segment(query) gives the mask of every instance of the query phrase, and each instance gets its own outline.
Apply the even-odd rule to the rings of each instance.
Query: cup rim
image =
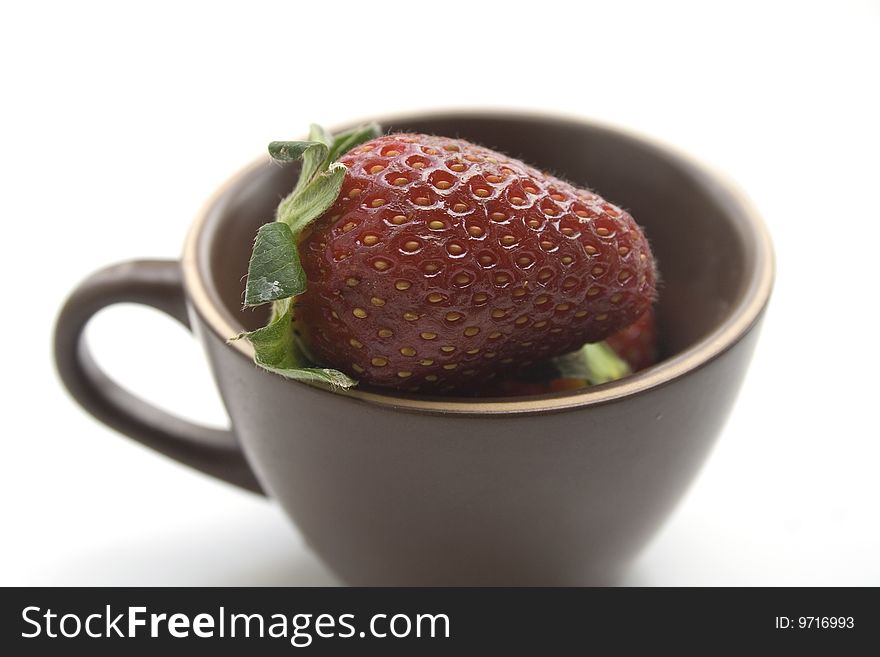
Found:
[[[581,390],[532,396],[493,398],[436,397],[358,389],[337,390],[288,379],[282,381],[289,385],[307,385],[314,390],[376,405],[419,412],[462,415],[533,414],[597,405],[642,393],[667,384],[711,362],[742,339],[757,321],[769,301],[775,274],[774,254],[769,234],[760,215],[749,198],[727,176],[673,147],[627,129],[584,118],[550,113],[522,112],[507,110],[451,110],[411,114],[400,114],[384,117],[383,124],[430,119],[484,119],[500,118],[527,121],[552,121],[601,130],[648,147],[689,170],[702,185],[716,195],[726,197],[732,219],[739,222],[747,239],[746,247],[754,261],[746,289],[737,305],[715,329],[689,347],[649,368],[619,380]],[[241,181],[266,164],[267,158],[260,158],[237,172],[217,189],[198,213],[187,235],[181,262],[185,290],[191,307],[217,337],[240,356],[253,361],[253,348],[246,340],[228,341],[244,329],[220,301],[220,296],[206,279],[209,245],[203,236],[211,218],[220,214],[222,202]]]

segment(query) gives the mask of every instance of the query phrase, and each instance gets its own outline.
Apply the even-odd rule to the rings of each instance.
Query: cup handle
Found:
[[[262,489],[245,459],[232,432],[204,427],[178,418],[147,403],[116,384],[97,366],[84,341],[84,330],[90,319],[105,306],[126,302],[144,304],[164,312],[190,328],[184,296],[180,263],[173,260],[140,260],[117,264],[96,272],[83,281],[71,294],[62,308],[55,327],[54,344],[55,363],[62,381],[75,400],[87,411],[106,425],[163,454],[205,473],[253,492],[263,494]]]

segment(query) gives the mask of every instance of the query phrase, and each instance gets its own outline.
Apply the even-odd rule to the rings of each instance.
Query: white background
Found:
[[[131,257],[176,257],[191,219],[216,186],[275,139],[295,138],[311,120],[330,125],[384,113],[445,107],[529,108],[599,119],[666,141],[738,180],[765,216],[777,248],[778,277],[771,309],[743,392],[716,450],[682,504],[635,564],[625,583],[647,585],[880,584],[880,450],[877,431],[878,317],[877,269],[880,256],[879,4],[875,2],[731,3],[725,11],[713,3],[453,2],[440,3],[148,3],[5,3],[0,11],[2,230],[3,329],[0,584],[333,584],[334,578],[307,549],[276,506],[189,471],[112,433],[81,412],[60,388],[50,363],[50,324],[67,291],[94,268]],[[120,307],[98,316],[88,334],[108,371],[154,402],[220,426],[226,421],[198,346],[173,322],[145,309]]]

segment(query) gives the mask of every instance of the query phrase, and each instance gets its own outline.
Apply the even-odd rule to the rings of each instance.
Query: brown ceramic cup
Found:
[[[54,350],[62,380],[74,397],[97,418],[134,439],[202,471],[278,500],[318,555],[347,583],[383,585],[576,585],[612,582],[665,518],[694,477],[724,423],[749,362],[772,286],[773,259],[770,241],[757,213],[730,185],[683,156],[643,139],[586,122],[531,115],[463,113],[397,117],[380,121],[388,128],[462,137],[511,154],[594,190],[629,210],[645,228],[663,275],[657,311],[664,359],[658,365],[620,381],[577,392],[513,399],[430,398],[362,389],[336,393],[269,374],[255,366],[247,342],[226,340],[264,318],[241,309],[243,279],[254,234],[294,183],[297,171],[260,160],[224,185],[193,224],[181,261],[133,261],[101,270],[77,287],[60,313]],[[84,326],[99,309],[118,302],[136,302],[159,308],[191,328],[203,343],[233,425],[229,432],[202,428],[147,405],[113,383],[96,367],[82,340]]]

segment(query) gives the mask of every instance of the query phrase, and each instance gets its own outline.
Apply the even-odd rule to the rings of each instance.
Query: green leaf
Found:
[[[283,368],[277,368],[261,363],[259,359],[255,359],[258,365],[269,371],[288,378],[304,382],[325,384],[335,389],[347,389],[357,386],[357,381],[340,371],[329,368],[305,367]]]
[[[323,147],[327,150],[327,145],[319,141],[274,141],[269,144],[268,149],[270,156],[274,159],[280,162],[291,162],[299,160],[308,149]]]
[[[326,211],[337,200],[347,168],[335,160],[351,149],[381,134],[381,130],[377,124],[365,125],[335,136],[331,135],[319,125],[313,123],[306,141],[271,142],[268,153],[276,160],[282,162],[302,161],[301,173],[293,192],[280,202],[276,212],[276,221],[261,228],[257,236],[249,266],[245,295],[245,306],[254,306],[273,301],[271,320],[265,327],[236,337],[249,339],[255,350],[255,361],[260,367],[289,378],[344,388],[356,385],[356,381],[339,371],[314,366],[294,327],[293,298],[305,291],[307,279],[298,255],[298,244],[303,230]]]
[[[311,140],[320,142],[330,147],[333,142],[333,138],[320,124],[310,124],[309,139]]]
[[[265,369],[288,378],[306,382],[324,384],[334,388],[348,389],[354,386],[358,383],[346,374],[333,369],[313,367],[296,344],[293,327],[291,301],[287,299],[277,303],[276,314],[273,320],[266,326],[238,336],[246,338],[254,347],[256,364]]]
[[[307,186],[316,175],[328,169],[331,164],[348,151],[364,142],[381,135],[381,127],[374,122],[342,133],[332,137],[321,125],[311,124],[308,141],[274,141],[269,144],[269,154],[279,162],[288,162],[302,160],[302,167],[299,179],[293,192],[298,193]]]
[[[301,264],[294,235],[287,223],[273,222],[261,226],[258,232],[249,264],[245,294],[245,307],[251,307],[301,294],[306,289],[306,276]]]
[[[339,134],[335,136],[331,145],[328,157],[331,163],[337,160],[350,150],[364,143],[381,135],[382,131],[381,127],[376,123],[370,123]]]
[[[321,140],[326,137],[326,133],[322,134],[310,133],[311,141],[276,141],[270,143],[268,149],[271,157],[280,162],[290,162],[302,160],[302,165],[299,179],[295,188],[295,193],[307,185],[318,172],[326,167],[329,150],[328,144]]]
[[[303,155],[303,163],[299,179],[295,188],[294,192],[298,192],[311,182],[317,174],[323,171],[327,168],[328,160],[328,148],[325,144],[321,143],[307,149]]]
[[[296,237],[310,223],[317,218],[334,203],[339,194],[346,170],[345,165],[335,163],[330,165],[327,171],[319,173],[307,184],[303,188],[296,190],[281,202],[277,211],[277,221],[286,223]]]
[[[598,385],[619,379],[632,373],[628,364],[617,355],[615,351],[604,342],[599,343],[586,344],[579,350],[554,359],[554,364],[561,376],[566,377],[587,379],[591,385]]]

